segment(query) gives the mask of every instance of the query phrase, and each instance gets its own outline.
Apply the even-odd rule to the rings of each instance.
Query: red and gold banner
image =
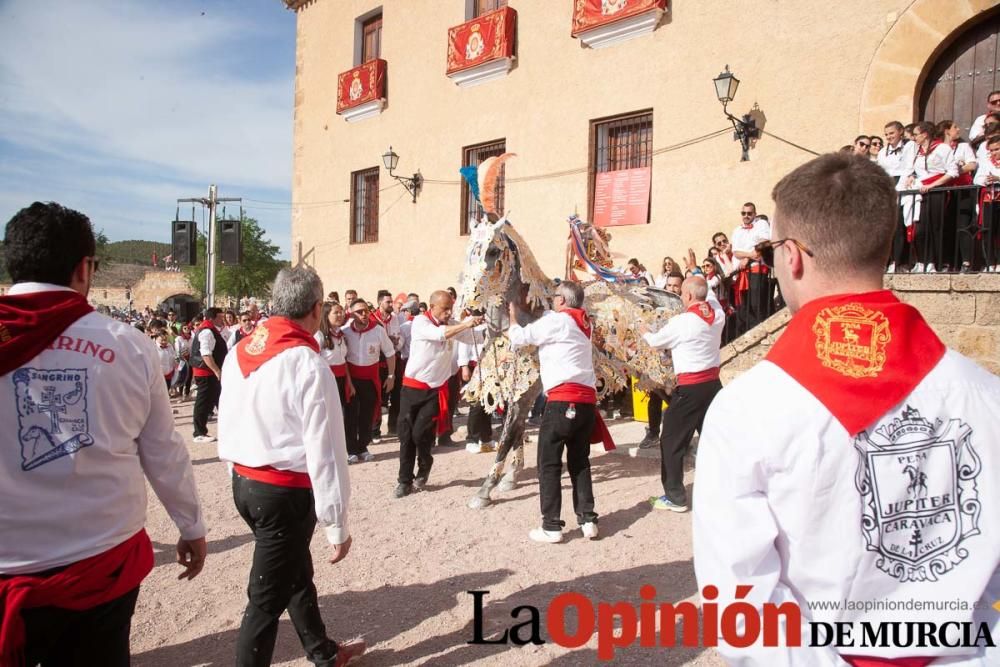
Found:
[[[339,75],[338,84],[337,113],[362,104],[385,97],[385,80],[387,68],[386,60],[374,59]]]
[[[574,0],[572,35],[574,37],[593,28],[611,23],[655,9],[667,10],[667,0]]]
[[[593,223],[598,227],[646,224],[648,220],[651,182],[651,169],[646,167],[631,169],[596,173],[594,196]]]
[[[494,60],[512,56],[514,51],[516,12],[513,8],[505,7],[482,15],[461,25],[450,28],[448,34],[447,75]]]

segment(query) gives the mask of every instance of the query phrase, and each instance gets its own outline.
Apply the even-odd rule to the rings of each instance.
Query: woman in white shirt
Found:
[[[943,239],[945,211],[947,204],[947,193],[935,189],[948,185],[956,174],[949,171],[954,167],[951,147],[942,141],[934,124],[924,121],[914,125],[913,135],[918,147],[914,157],[911,175],[900,181],[903,190],[918,190],[920,195],[913,215],[918,219],[915,223],[915,240],[917,260],[912,272],[936,273],[936,264],[940,265],[943,254]]]
[[[654,282],[654,286],[661,289],[665,289],[666,281],[670,274],[679,270],[677,263],[670,257],[668,256],[663,258],[661,272],[656,278]]]
[[[323,306],[323,313],[319,329],[314,336],[320,348],[320,355],[329,366],[336,378],[342,409],[346,409],[346,405],[353,393],[353,388],[347,367],[346,355],[347,349],[344,333],[341,329],[346,321],[346,314],[343,307],[339,303],[327,301]]]
[[[961,127],[949,119],[938,123],[938,129],[952,150],[952,163],[949,172],[955,175],[949,186],[965,186],[969,189],[953,191],[945,221],[943,246],[944,252],[944,262],[956,265],[955,259],[960,259],[962,273],[970,273],[973,256],[973,244],[977,226],[976,213],[976,196],[973,187],[973,175],[977,169],[977,158],[973,149],[961,136]]]

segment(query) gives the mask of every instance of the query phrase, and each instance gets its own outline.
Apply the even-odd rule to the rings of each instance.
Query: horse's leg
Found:
[[[508,492],[516,488],[517,474],[524,468],[524,452],[525,430],[528,413],[541,391],[541,385],[540,380],[526,392],[515,407],[518,417],[513,426],[517,433],[516,440],[512,442],[513,452],[507,472],[501,480],[499,486],[500,491]]]

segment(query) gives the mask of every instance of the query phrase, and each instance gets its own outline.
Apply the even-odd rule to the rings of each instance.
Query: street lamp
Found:
[[[740,141],[742,148],[742,154],[741,161],[749,161],[749,150],[751,140],[759,138],[760,132],[750,114],[746,114],[741,118],[737,118],[728,112],[727,106],[735,97],[740,81],[731,73],[727,64],[724,71],[713,80],[715,86],[717,98],[723,106],[724,115],[732,122],[734,129],[734,140]]]
[[[416,203],[417,193],[421,187],[422,181],[422,177],[419,172],[413,174],[412,178],[398,176],[392,173],[398,165],[399,157],[390,146],[387,152],[382,155],[383,164],[391,176],[401,183],[412,196],[413,203]]]

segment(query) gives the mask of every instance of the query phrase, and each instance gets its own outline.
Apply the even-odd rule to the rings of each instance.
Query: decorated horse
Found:
[[[509,325],[508,303],[520,304],[522,326],[543,316],[558,281],[549,278],[541,269],[528,244],[510,221],[496,214],[495,182],[501,165],[511,154],[486,159],[478,170],[463,168],[463,173],[484,210],[484,216],[471,230],[458,296],[458,308],[482,312],[488,327],[488,339],[479,353],[477,368],[464,393],[469,401],[480,401],[489,414],[503,408],[504,421],[495,460],[479,491],[468,503],[473,509],[490,506],[492,490],[510,491],[515,487],[524,462],[523,445],[527,414],[541,391],[537,350],[532,347],[513,350],[505,333]],[[636,379],[636,388],[671,393],[676,382],[670,358],[647,345],[639,332],[641,325],[655,331],[665,325],[669,318],[683,311],[680,298],[669,292],[632,282],[588,255],[585,242],[583,253],[576,258],[595,279],[584,283],[586,309],[591,320],[598,399],[626,388],[629,376]],[[570,219],[569,250],[579,246],[587,233],[597,233],[574,217]],[[566,269],[577,268],[575,259]],[[589,271],[591,263],[600,270]]]

